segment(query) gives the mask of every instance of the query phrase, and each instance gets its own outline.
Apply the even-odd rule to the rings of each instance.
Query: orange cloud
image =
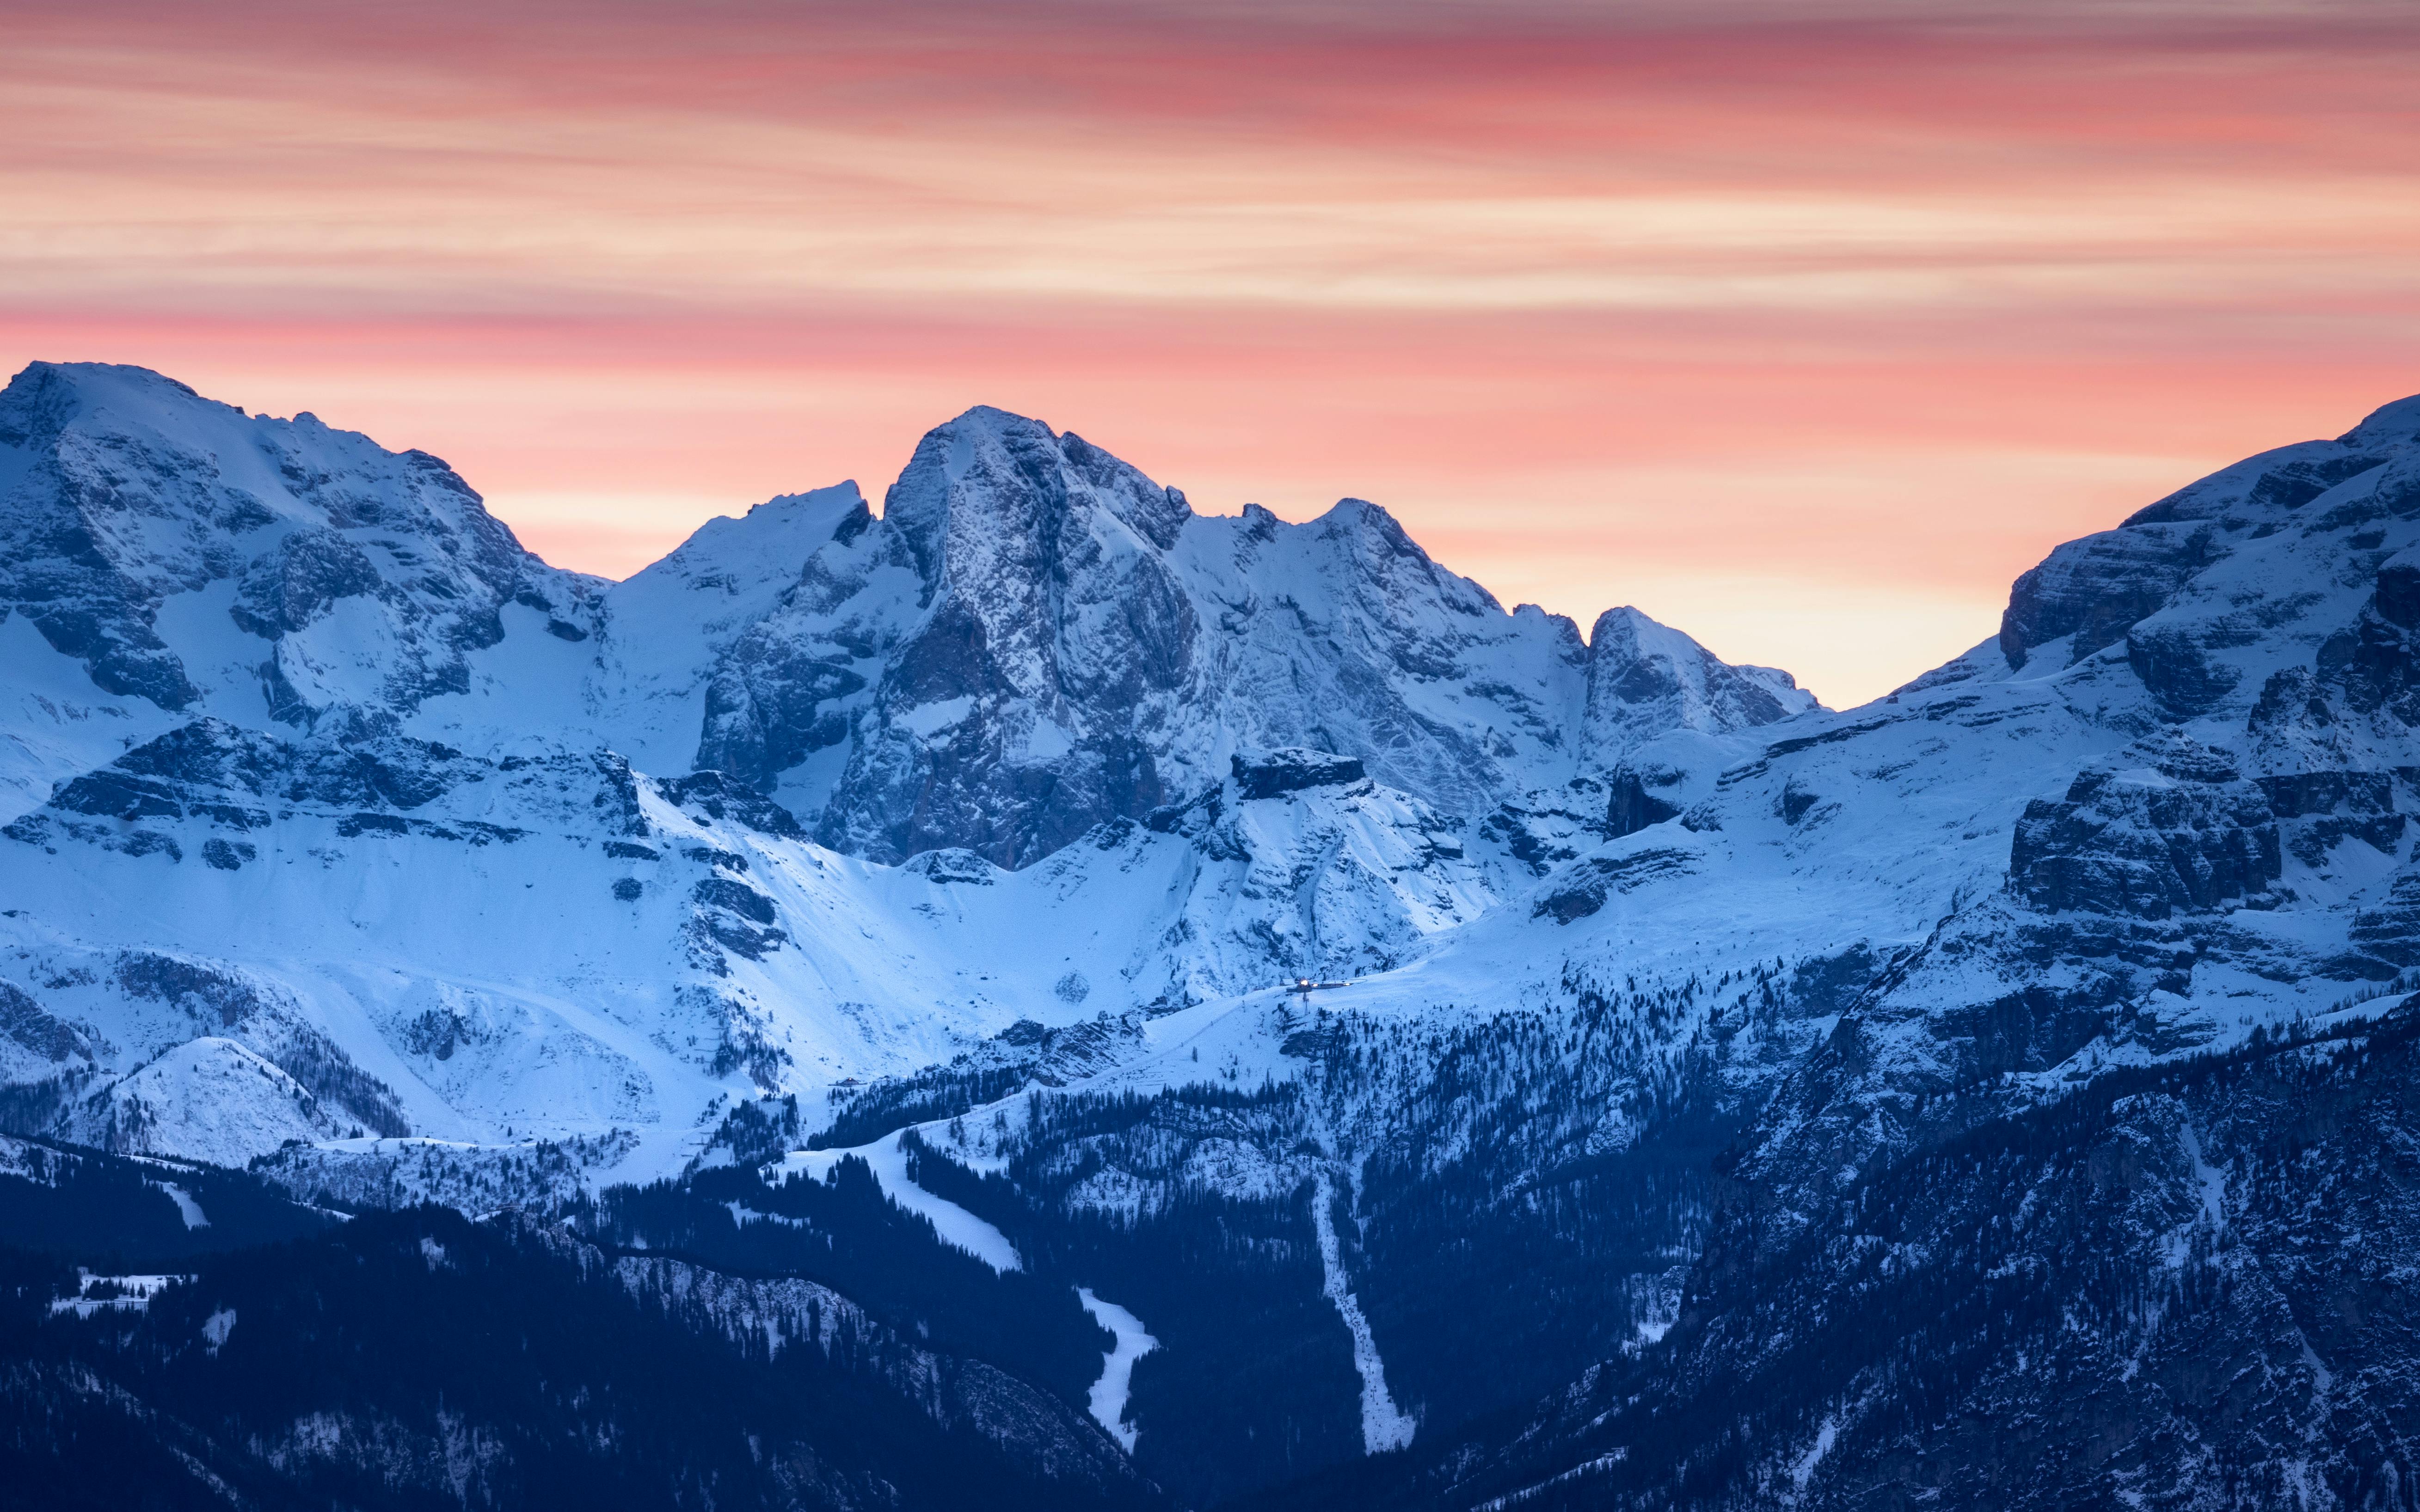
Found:
[[[1863,6],[1814,23],[1807,8],[965,6],[459,6],[412,8],[87,6],[15,15],[0,72],[0,356],[142,361],[253,409],[301,409],[448,456],[541,549],[570,565],[624,573],[714,512],[852,474],[876,495],[923,426],[984,401],[1071,425],[1220,510],[1253,498],[1298,517],[1348,492],[1388,503],[1441,557],[1500,592],[1577,615],[1633,601],[1736,657],[1789,665],[1833,701],[1869,697],[1991,632],[2009,579],[2050,546],[2252,448],[2330,431],[2420,383],[2420,27],[2403,7],[2129,11]]]

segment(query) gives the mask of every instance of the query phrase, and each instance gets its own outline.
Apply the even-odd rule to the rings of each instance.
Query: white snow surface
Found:
[[[1837,1413],[1824,1418],[1814,1439],[1792,1467],[1793,1493],[1803,1495],[1816,1470],[1836,1443],[1840,1423]]]
[[[1369,1323],[1352,1291],[1331,1211],[1334,1198],[1333,1185],[1323,1174],[1315,1194],[1313,1218],[1324,1268],[1324,1288],[1353,1338],[1354,1364],[1361,1384],[1361,1423],[1365,1454],[1376,1454],[1407,1447],[1413,1440],[1417,1424],[1395,1405],[1385,1380],[1384,1365]]]
[[[153,1181],[152,1185],[168,1196],[176,1205],[181,1220],[189,1231],[209,1227],[209,1221],[204,1211],[194,1197],[180,1187],[165,1181]]]
[[[1131,1455],[1139,1437],[1139,1428],[1125,1420],[1132,1372],[1137,1360],[1159,1346],[1131,1311],[1097,1297],[1090,1288],[1078,1288],[1078,1297],[1086,1310],[1116,1337],[1113,1348],[1105,1353],[1102,1373],[1090,1389],[1089,1403],[1092,1415]]]
[[[962,1207],[916,1185],[909,1177],[900,1132],[872,1143],[855,1148],[792,1151],[772,1168],[777,1175],[803,1171],[818,1180],[831,1180],[840,1162],[852,1155],[866,1161],[885,1195],[901,1209],[931,1221],[940,1240],[1003,1273],[1023,1268],[1013,1243],[999,1228]]]
[[[1474,830],[1475,807],[1612,759],[1570,738],[1614,707],[1570,622],[1500,607],[1422,555],[1380,509],[1350,501],[1313,525],[1207,516],[1072,438],[986,409],[935,431],[877,521],[853,484],[780,498],[705,527],[668,558],[620,585],[556,571],[526,554],[443,465],[318,423],[247,415],[141,369],[35,364],[0,397],[0,550],[32,555],[62,529],[90,532],[112,573],[77,581],[150,661],[111,671],[54,649],[30,613],[0,614],[0,820],[23,821],[0,846],[0,980],[28,993],[41,1017],[0,1038],[0,1079],[91,1073],[95,1088],[54,1132],[123,1149],[239,1163],[296,1141],[333,1148],[399,1134],[474,1145],[633,1134],[636,1151],[599,1180],[677,1171],[732,1101],[911,1071],[964,1052],[1022,1019],[1051,1026],[1228,996],[1297,972],[1356,978],[1409,962],[1529,883],[1533,869]],[[946,848],[886,866],[666,790],[702,758],[771,764],[760,776],[813,826],[840,784],[878,793],[894,752],[999,738],[1002,762],[1054,768],[1140,731],[1171,798],[1226,794],[1174,831],[1117,825],[1012,872]],[[1615,640],[1670,686],[1668,719],[1720,733],[1751,685],[1796,711],[1812,702],[1775,675],[1725,671],[1685,637],[1627,614]],[[1373,777],[1245,801],[1225,779],[1235,754],[1308,740],[1366,756]],[[920,693],[896,671],[954,613],[981,621],[1003,685]],[[1126,609],[1147,599],[1186,651],[1157,691],[1072,703],[1053,687],[1114,684],[1135,654]],[[843,689],[815,706],[839,743],[784,748],[779,723],[800,662]],[[845,843],[869,823],[861,807],[824,826]],[[1020,493],[1038,457],[1061,494]],[[1032,616],[1057,592],[1055,641]]]
[[[53,1316],[69,1313],[88,1319],[98,1312],[119,1311],[147,1311],[149,1302],[169,1286],[191,1279],[178,1274],[139,1274],[100,1275],[78,1267],[79,1292],[76,1296],[53,1300],[49,1306]],[[109,1284],[123,1293],[115,1297],[90,1298],[82,1293],[97,1284]]]
[[[0,627],[0,1081],[77,1080],[55,1133],[116,1149],[240,1165],[294,1141],[341,1156],[411,1138],[473,1152],[574,1137],[613,1142],[597,1181],[677,1173],[737,1102],[788,1093],[819,1118],[830,1088],[996,1050],[1004,1030],[1101,1026],[1101,1053],[1069,1086],[1108,1090],[1297,1078],[1318,1014],[1426,1026],[1568,1003],[1571,980],[1677,983],[1862,953],[1904,964],[1866,1019],[1883,1074],[1942,1067],[1924,1016],[1993,1002],[2033,978],[1996,945],[2042,921],[2007,886],[2017,821],[2091,766],[2131,791],[2168,783],[2141,742],[2164,731],[2207,745],[2252,775],[2409,764],[2410,731],[2377,718],[2252,730],[2261,690],[2368,612],[2381,569],[2420,551],[2420,524],[2373,503],[2415,467],[2411,406],[2389,407],[2346,442],[2312,442],[2228,469],[2165,503],[2218,534],[2133,639],[2207,648],[2209,705],[2187,717],[2158,703],[2122,640],[2076,658],[2071,636],[2010,655],[1991,640],[1883,702],[1834,714],[1771,671],[1727,666],[1635,610],[1609,610],[1590,633],[1445,572],[1375,506],[1350,500],[1311,523],[1207,515],[1076,439],[987,409],[935,430],[876,518],[853,484],[782,498],[709,526],[644,574],[609,585],[529,558],[441,463],[318,424],[246,415],[138,370],[37,366],[0,397],[22,441],[0,442],[0,552],[29,553],[59,521],[81,522],[111,566],[92,602],[170,654],[187,691],[112,692],[19,609]],[[2276,897],[2224,915],[2243,954],[2210,957],[2149,1009],[2177,1042],[2201,1048],[2337,1002],[2345,988],[2318,970],[2409,864],[2415,827],[2390,853],[2355,839],[2289,859]],[[1169,805],[1031,854],[1020,833],[876,860],[905,841],[886,825],[955,781],[978,818],[1004,793],[1046,790],[1130,737]],[[865,1149],[887,1190],[990,1264],[1017,1263],[1003,1235],[907,1182],[894,1134]],[[2270,518],[2252,492],[2262,469],[2356,447],[2387,459]],[[1234,764],[1295,747],[1353,758],[1366,774],[1248,798]],[[706,753],[753,762],[798,827],[680,783]],[[1231,1150],[1210,1177],[1241,1191],[1289,1179],[1265,1152]],[[1334,1134],[1351,1149],[1390,1116],[1390,1088],[1373,1084]],[[1618,781],[1654,800],[1662,821],[1607,839]],[[1663,1032],[1681,1044],[1727,1005],[1710,993]],[[1297,974],[1350,983],[1304,1004],[1269,990]],[[2090,1048],[2101,1063],[2163,1055],[2140,1038]],[[2051,563],[2100,561],[2101,537]]]
[[[29,619],[17,614],[0,622],[0,824],[12,821],[44,803],[56,784],[112,761],[129,746],[152,737],[181,721],[146,699],[112,696],[94,685],[82,666],[51,647]]]

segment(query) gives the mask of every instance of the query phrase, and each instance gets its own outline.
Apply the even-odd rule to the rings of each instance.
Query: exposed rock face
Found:
[[[2386,893],[2377,905],[2356,914],[2348,934],[2358,962],[2366,959],[2383,964],[2384,970],[2359,973],[2386,980],[2397,971],[2420,966],[2420,871],[2408,868],[2397,874]]]
[[[2281,448],[2224,470],[2142,511],[2118,529],[2065,545],[2015,584],[1998,643],[2010,667],[2037,676],[2041,656],[2071,668],[2120,648],[2156,718],[2169,722],[2251,719],[2257,765],[2279,768],[2344,764],[2349,752],[2381,759],[2381,742],[2402,745],[2420,719],[2410,624],[2416,573],[2409,554],[2420,505],[2420,400],[2386,406],[2344,438]]]
[[[1036,907],[1131,932],[1044,969],[1034,1013],[1158,1011],[1301,971],[1345,978],[1393,967],[1494,904],[1511,872],[1535,875],[1597,840],[1606,801],[1592,769],[1669,721],[1722,733],[1812,705],[1776,674],[1733,674],[1683,637],[1628,612],[1610,621],[1595,659],[1570,622],[1496,602],[1429,559],[1381,509],[1354,501],[1302,527],[1258,510],[1216,519],[1079,438],[978,409],[927,436],[877,518],[852,485],[782,498],[706,527],[654,569],[610,588],[531,559],[443,465],[318,424],[247,416],[140,370],[37,364],[0,398],[0,561],[15,708],[57,724],[5,748],[10,882],[83,919],[10,958],[0,1057],[27,1090],[12,1119],[145,1149],[199,1138],[223,1159],[364,1130],[484,1130],[539,1116],[589,1134],[653,1119],[727,1079],[768,1089],[818,1064],[859,1069],[950,1053],[1001,1011],[1000,987],[969,989],[949,920],[982,892],[1010,919]],[[255,986],[262,1011],[200,1016],[116,968],[126,951]],[[216,1129],[178,1121],[213,1089],[242,1088],[246,1113]],[[599,980],[614,980],[628,1035],[578,1011]],[[385,930],[417,966],[345,965]],[[895,912],[934,935],[928,959],[884,939]],[[809,845],[811,836],[898,872],[871,873]],[[883,1007],[905,993],[927,1011],[903,1026]]]
[[[1091,849],[1139,857],[1165,835],[1188,843],[1190,884],[1181,917],[1167,934],[1189,945],[1178,970],[1140,951],[1122,974],[1139,981],[1166,977],[1153,1009],[1174,1008],[1307,975],[1325,980],[1357,978],[1389,969],[1496,904],[1498,893],[1485,868],[1466,849],[1452,820],[1423,802],[1369,779],[1357,761],[1297,748],[1234,755],[1231,779],[1185,805],[1156,810],[1140,826],[1105,825],[1069,856]],[[1071,865],[1054,857],[1046,872]]]
[[[1604,621],[1605,651],[1583,650],[1569,623],[1526,611],[1508,620],[1481,588],[1438,569],[1382,510],[1353,501],[1311,526],[1287,527],[1261,510],[1233,519],[1195,517],[1181,498],[1081,440],[996,411],[975,411],[929,436],[892,494],[881,524],[916,567],[925,618],[902,642],[858,726],[856,743],[819,828],[828,842],[886,857],[945,842],[971,847],[1003,865],[1023,865],[1104,820],[1134,816],[1204,789],[1238,744],[1314,747],[1362,762],[1370,774],[1455,812],[1473,813],[1539,777],[1610,757],[1626,741],[1679,722],[1724,730],[1770,721],[1812,705],[1780,676],[1778,693],[1630,610]]]
[[[0,394],[0,601],[27,616],[54,648],[84,663],[98,687],[178,711],[231,681],[244,685],[274,718],[306,726],[337,710],[375,717],[411,712],[430,696],[469,690],[468,655],[504,639],[504,607],[519,602],[579,636],[593,617],[596,584],[531,558],[452,471],[425,453],[392,454],[303,414],[291,423],[250,418],[143,369],[35,363]],[[163,607],[180,594],[209,598],[194,618],[163,626]]]
[[[914,604],[908,570],[867,542],[874,517],[852,483],[756,504],[741,517],[710,520],[666,558],[608,592],[604,633],[585,674],[599,716],[593,732],[655,771],[715,770],[770,793],[783,771],[821,755],[845,754],[852,712],[902,631],[896,616],[882,612],[882,594],[865,595],[866,579],[888,572],[899,597]]]
[[[1658,795],[1654,788],[1669,784],[1655,782],[1661,772],[1645,773],[1626,766],[1608,779],[1609,792],[1606,818],[1608,838],[1619,838],[1679,816],[1681,808]]]
[[[700,769],[726,770],[768,791],[778,784],[781,773],[847,738],[850,724],[839,705],[867,687],[865,677],[843,656],[822,656],[753,630],[725,651],[706,692],[705,725],[696,758]]]
[[[1362,761],[1295,748],[1260,753],[1236,752],[1231,759],[1232,773],[1240,797],[1247,799],[1264,798],[1313,787],[1341,785],[1363,780],[1368,776]]]
[[[1191,516],[1183,498],[1080,440],[1000,411],[977,410],[927,436],[886,501],[880,543],[913,565],[922,621],[905,636],[877,682],[821,831],[830,842],[892,859],[939,845],[964,845],[1008,866],[1031,863],[1105,819],[1139,816],[1170,797],[1151,735],[1174,717],[1173,699],[1189,676],[1198,617],[1164,555]]]
[[[2411,856],[2414,726],[2405,719],[2407,555],[2420,541],[2420,507],[2403,480],[2420,454],[2420,401],[2382,409],[2343,441],[2308,443],[2220,472],[2112,532],[2061,548],[2013,589],[2007,633],[1873,705],[1690,754],[1679,731],[1638,747],[1608,771],[1607,843],[1562,861],[1523,902],[1534,923],[1583,940],[1637,993],[1653,961],[1762,963],[1761,971],[1862,961],[1846,991],[1804,996],[1797,1022],[1774,986],[1715,1001],[1689,1030],[1691,1053],[1711,1040],[1724,1086],[1780,1064],[1757,1122],[1726,1158],[1758,1212],[1761,1245],[1781,1246],[1884,1165],[1941,1136],[1939,1098],[2000,1106],[2000,1096],[2055,1097],[2111,1065],[2227,1046],[2264,1018],[2336,1013],[2420,961]]]
[[[2319,686],[2334,694],[2345,710],[2355,717],[2386,717],[2406,729],[2420,726],[2420,630],[2415,630],[2410,598],[2420,573],[2411,561],[2397,560],[2380,568],[2371,600],[2359,621],[2323,643],[2315,664]],[[2420,513],[2420,487],[2411,494],[2414,513]]]
[[[2308,868],[2322,869],[2339,842],[2356,837],[2382,856],[2399,856],[2410,818],[2398,809],[2397,775],[2386,772],[2308,771],[2257,779],[2277,819],[2285,824],[2289,852]]]
[[[1374,506],[1349,501],[1310,524],[1209,517],[1073,436],[985,410],[932,433],[877,518],[851,486],[770,501],[599,595],[593,587],[496,609],[502,640],[457,643],[381,539],[433,563],[470,508],[388,536],[297,502],[257,551],[205,510],[187,577],[126,553],[85,640],[46,639],[27,596],[0,624],[11,806],[0,829],[0,1117],[8,1128],[344,1176],[344,1194],[539,1192],[684,1173],[633,1204],[675,1203],[713,1162],[924,1132],[887,1148],[1019,1249],[1037,1297],[1101,1284],[1168,1351],[1130,1378],[1139,1464],[1201,1503],[1342,1465],[1413,1426],[1410,1457],[1373,1457],[1365,1505],[1479,1504],[1600,1504],[1627,1473],[1636,1504],[2026,1504],[2278,1502],[2299,1446],[2338,1505],[2390,1504],[2366,1463],[2417,1439],[2393,1313],[2411,1079],[2389,1013],[2420,966],[2413,642],[2420,609],[2420,404],[2404,403],[2337,440],[2254,458],[2047,561],[2013,590],[2004,634],[1868,707],[1837,715],[1627,610],[1577,628],[1445,573]],[[290,702],[258,660],[367,625],[336,699]],[[692,1234],[844,1253],[849,1235],[703,1201]],[[6,498],[27,519],[56,501],[40,456],[10,442]],[[355,444],[206,409],[205,420],[341,461]],[[189,692],[112,693],[149,667],[148,633]],[[516,1175],[529,1131],[593,1152]],[[1026,1342],[1067,1359],[1079,1395],[1098,1346],[1066,1334]],[[359,1148],[382,1127],[440,1136],[408,1154]],[[2350,1193],[2366,1206],[2344,1230],[2307,1220]],[[450,644],[459,691],[415,679]],[[1974,1433],[2015,1413],[2034,1438]]]
[[[0,397],[0,443],[15,460],[0,475],[0,594],[107,691],[244,724],[422,733],[470,749],[510,748],[541,709],[554,737],[613,747],[657,774],[717,770],[790,807],[826,844],[890,862],[932,848],[966,847],[1009,868],[1029,865],[1092,828],[1205,792],[1239,748],[1312,748],[1363,762],[1374,778],[1470,819],[1522,792],[1602,766],[1665,729],[1746,729],[1814,707],[1782,672],[1730,668],[1632,609],[1606,616],[1590,648],[1569,622],[1528,609],[1508,617],[1482,589],[1436,566],[1382,509],[1352,500],[1311,524],[1288,527],[1262,509],[1218,519],[1076,436],[993,409],[975,409],[926,436],[876,519],[852,485],[783,498],[708,527],[660,564],[610,590],[532,559],[443,464],[318,424],[248,417],[142,370],[36,364]]]
[[[2282,872],[2279,835],[2270,803],[2261,787],[2243,781],[2219,753],[2180,742],[2166,748],[2156,765],[2080,773],[2062,800],[2034,800],[2015,828],[2009,865],[2009,886],[2029,903],[2046,910],[2074,909],[2158,919],[2176,912],[2230,907],[2266,891]]]
[[[658,643],[706,642],[688,673],[704,728],[692,758],[779,796],[827,845],[891,862],[926,849],[964,847],[1011,869],[1029,865],[1104,822],[1137,818],[1215,787],[1237,750],[1305,747],[1362,763],[1368,776],[1462,817],[1616,762],[1634,746],[1674,729],[1727,733],[1815,708],[1784,672],[1728,667],[1684,636],[1627,609],[1606,615],[1588,645],[1569,621],[1526,608],[1508,617],[1483,589],[1437,566],[1381,508],[1354,500],[1300,527],[1251,505],[1238,517],[1196,517],[1183,497],[1080,439],[998,410],[975,409],[926,436],[876,520],[848,488],[772,502],[742,520],[719,522],[664,563],[613,591],[605,656],[638,668]],[[777,583],[761,563],[797,559],[796,581]]]
[[[2420,430],[2420,402],[2407,400],[2381,410],[2342,439],[2280,447],[2223,470],[2136,513],[2120,527],[2067,544],[2016,580],[2003,621],[1999,645],[2012,667],[2024,668],[2040,649],[2065,641],[2063,663],[2070,666],[2127,638],[2133,626],[2161,609],[2190,579],[2227,556],[2248,532],[2255,540],[2274,534],[2314,501],[2387,465],[2393,449],[2408,444]]]
[[[13,1050],[6,1051],[13,1070],[39,1073],[72,1058],[91,1059],[91,1051],[83,1034],[43,1009],[35,996],[14,983],[0,983],[0,1036],[12,1042]]]
[[[1768,725],[1817,706],[1785,671],[1724,663],[1689,638],[1628,607],[1606,610],[1597,621],[1590,638],[1583,746],[1593,764],[1611,765],[1636,746],[1676,730],[1719,733]]]
[[[1565,874],[1561,887],[1541,898],[1532,909],[1532,917],[1567,924],[1599,912],[1612,894],[1628,893],[1653,880],[1688,873],[1699,869],[1699,857],[1691,852],[1674,849],[1637,850],[1618,858],[1594,857]]]

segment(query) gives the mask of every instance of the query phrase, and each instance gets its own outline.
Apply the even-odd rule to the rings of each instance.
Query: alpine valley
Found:
[[[983,408],[929,432],[876,513],[851,483],[759,503],[619,584],[547,566],[437,457],[214,402],[144,369],[37,363],[0,399],[0,1504],[43,1507],[439,1508],[2412,1508],[2420,1491],[2420,398],[2227,468],[2053,554],[2016,581],[1996,635],[1877,702],[1844,713],[1626,608],[1580,626],[1450,574],[1375,505],[1348,500],[1311,522],[1210,515],[1071,433]]]

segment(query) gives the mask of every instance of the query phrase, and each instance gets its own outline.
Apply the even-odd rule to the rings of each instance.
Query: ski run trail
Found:
[[[1365,1453],[1375,1454],[1409,1446],[1417,1425],[1394,1404],[1385,1382],[1383,1364],[1367,1319],[1350,1288],[1332,1216],[1334,1191],[1331,1180],[1322,1175],[1314,1200],[1314,1218],[1325,1274],[1325,1290],[1353,1337],[1355,1365],[1362,1385],[1362,1426]]]
[[[1091,1415],[1131,1455],[1138,1440],[1138,1428],[1124,1421],[1134,1365],[1142,1356],[1157,1348],[1157,1341],[1129,1310],[1098,1298],[1089,1288],[1078,1288],[1078,1296],[1085,1309],[1116,1337],[1115,1347],[1105,1354],[1103,1373],[1090,1390]]]

